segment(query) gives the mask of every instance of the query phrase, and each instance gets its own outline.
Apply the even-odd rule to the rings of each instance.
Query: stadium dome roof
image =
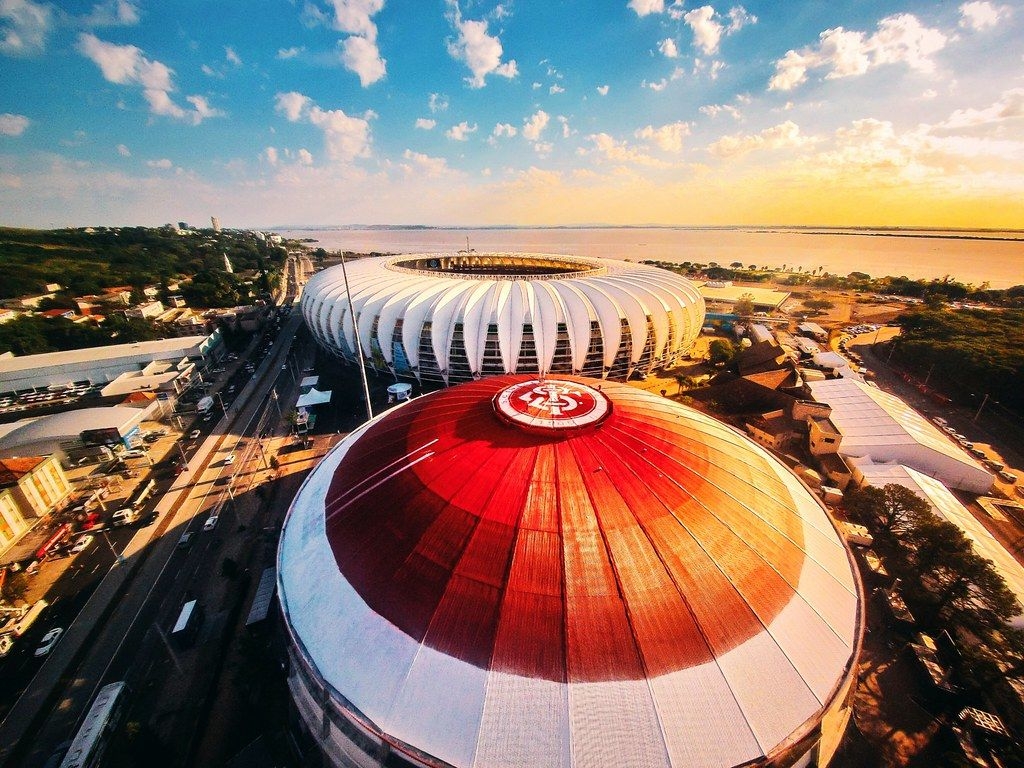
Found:
[[[743,435],[705,415],[629,385],[566,377],[538,381],[523,375],[488,378],[419,398],[382,415],[342,441],[308,478],[289,511],[279,550],[279,593],[293,645],[360,727],[432,764],[424,755],[454,766],[730,766],[777,756],[814,732],[851,679],[860,637],[859,585],[847,550],[823,508],[791,471]]]
[[[450,384],[503,373],[562,373],[624,379],[636,370],[644,373],[671,364],[690,349],[703,324],[704,302],[696,286],[681,276],[658,268],[622,261],[543,254],[471,253],[419,254],[355,260],[348,265],[348,283],[358,324],[358,336],[367,364],[392,373]],[[317,273],[304,287],[301,304],[304,318],[318,341],[343,359],[357,359],[356,329],[346,296],[345,277],[340,266]]]

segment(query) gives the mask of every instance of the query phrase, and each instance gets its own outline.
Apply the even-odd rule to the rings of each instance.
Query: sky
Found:
[[[0,0],[0,225],[39,227],[188,223],[205,227],[214,215],[228,228],[367,224],[490,225],[790,225],[1024,228],[1024,1],[906,2],[848,0],[726,3],[671,0],[153,0]]]

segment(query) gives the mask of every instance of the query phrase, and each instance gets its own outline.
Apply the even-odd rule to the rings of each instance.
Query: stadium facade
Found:
[[[828,764],[846,727],[863,629],[863,592],[849,551],[824,507],[787,467],[736,430],[670,400],[621,383],[571,377],[495,376],[422,396],[376,417],[340,442],[307,478],[288,512],[278,552],[278,586],[290,654],[289,684],[297,723],[311,761],[333,766],[525,767],[818,766]]]
[[[357,323],[349,309],[344,271],[339,265],[316,274],[304,288],[301,305],[305,320],[320,345],[349,363],[357,359],[356,326],[366,364],[376,371],[446,385],[507,373],[582,375],[597,378],[621,380],[675,364],[685,356],[702,328],[705,304],[696,286],[681,276],[658,268],[621,261],[543,254],[466,252],[358,259],[347,265],[348,288]]]

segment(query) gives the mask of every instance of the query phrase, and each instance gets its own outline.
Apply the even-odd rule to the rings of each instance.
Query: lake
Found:
[[[287,238],[311,238],[327,250],[372,251],[400,253],[454,251],[469,247],[478,251],[518,251],[568,254],[639,261],[647,259],[664,261],[754,265],[829,272],[845,275],[858,270],[874,277],[903,276],[916,279],[951,278],[978,286],[987,281],[994,289],[1024,284],[1024,232],[902,230],[898,233],[872,230],[748,228],[668,228],[356,229],[306,229],[279,230]]]

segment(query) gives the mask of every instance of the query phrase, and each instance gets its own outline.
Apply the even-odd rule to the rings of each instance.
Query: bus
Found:
[[[124,681],[109,684],[103,687],[96,696],[59,767],[62,768],[89,768],[100,765],[105,750],[124,713],[127,694],[127,687]]]

